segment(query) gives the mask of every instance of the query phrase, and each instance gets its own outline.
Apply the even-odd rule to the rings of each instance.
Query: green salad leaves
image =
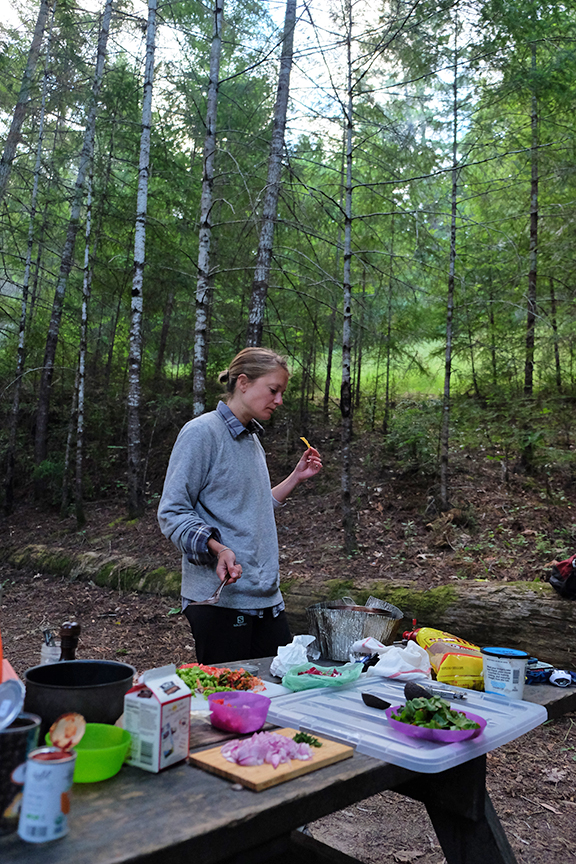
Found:
[[[453,710],[448,703],[438,696],[430,698],[420,697],[407,701],[401,712],[391,715],[392,720],[426,728],[447,730],[451,731],[460,730],[476,729],[480,728],[478,723],[468,719],[464,713]]]

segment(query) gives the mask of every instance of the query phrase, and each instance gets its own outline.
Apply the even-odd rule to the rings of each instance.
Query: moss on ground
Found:
[[[180,596],[181,573],[161,567],[150,570],[133,559],[120,556],[116,558],[89,553],[70,554],[64,550],[52,549],[39,545],[32,545],[20,550],[0,550],[0,557],[19,569],[30,568],[52,575],[84,581],[93,581],[96,585],[126,592],[134,591],[172,596]]]

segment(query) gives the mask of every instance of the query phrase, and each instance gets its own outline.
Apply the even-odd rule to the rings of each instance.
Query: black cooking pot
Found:
[[[24,710],[40,715],[42,719],[41,739],[55,719],[66,712],[77,712],[83,715],[86,722],[113,724],[123,714],[124,695],[131,687],[136,670],[131,665],[115,661],[99,660],[76,660],[32,667],[25,672],[26,692]]]

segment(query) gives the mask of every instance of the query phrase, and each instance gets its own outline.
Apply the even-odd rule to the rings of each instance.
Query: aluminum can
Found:
[[[48,746],[35,749],[29,753],[26,766],[23,795],[18,827],[18,834],[23,840],[34,843],[41,843],[62,837],[68,833],[67,815],[69,811],[69,792],[72,786],[76,755],[76,751],[63,751],[58,748]]]

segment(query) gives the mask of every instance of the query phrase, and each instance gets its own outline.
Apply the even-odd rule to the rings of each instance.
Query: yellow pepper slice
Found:
[[[305,437],[301,436],[300,435],[300,440],[302,440],[306,446],[308,448],[306,449],[311,448],[311,446],[307,439]]]

